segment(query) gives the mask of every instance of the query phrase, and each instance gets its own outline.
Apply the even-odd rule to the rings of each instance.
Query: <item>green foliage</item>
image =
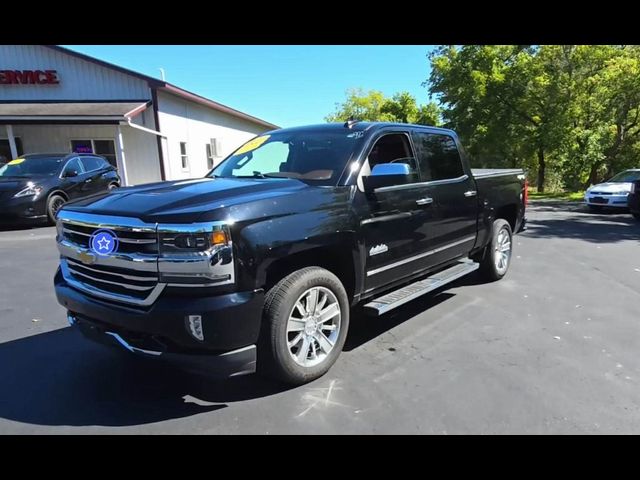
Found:
[[[431,75],[425,84],[440,102],[445,125],[457,130],[477,166],[525,167],[536,181],[539,191],[543,192],[545,187],[577,189],[599,181],[617,171],[637,165],[640,151],[640,49],[636,46],[569,45],[521,46],[470,45],[462,47],[440,46],[430,55]]]
[[[440,110],[435,102],[430,102],[424,105],[418,106],[416,99],[407,92],[397,93],[390,98],[385,97],[383,93],[373,90],[366,92],[361,89],[349,89],[346,93],[346,101],[336,104],[336,111],[324,118],[329,122],[343,122],[351,118],[366,121],[380,121],[410,123],[438,126],[439,122]]]

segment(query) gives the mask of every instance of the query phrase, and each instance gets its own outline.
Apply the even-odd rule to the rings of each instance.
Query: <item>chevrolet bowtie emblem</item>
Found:
[[[93,253],[83,251],[79,251],[78,254],[78,259],[83,263],[87,265],[90,265],[95,263],[96,259],[96,255],[92,254]]]

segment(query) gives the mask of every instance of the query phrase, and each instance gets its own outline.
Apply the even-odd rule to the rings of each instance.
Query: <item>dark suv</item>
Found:
[[[120,185],[120,179],[115,169],[105,158],[90,154],[65,153],[51,154],[27,154],[0,166],[0,220],[14,221],[35,220],[48,220],[53,223],[58,210],[68,201],[103,193]]]

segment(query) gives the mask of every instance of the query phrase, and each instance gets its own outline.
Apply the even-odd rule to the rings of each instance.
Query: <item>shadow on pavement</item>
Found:
[[[348,335],[343,350],[347,352],[355,349],[421,313],[455,296],[456,295],[451,293],[434,291],[378,317],[365,315],[362,309],[357,307],[352,310]],[[455,282],[442,288],[450,288],[459,284]]]
[[[0,346],[0,417],[19,422],[52,426],[64,425],[79,426],[131,426],[187,417],[226,408],[226,403],[268,396],[283,391],[287,388],[254,375],[223,381],[189,373],[165,363],[140,358],[90,342],[82,337],[80,333],[70,328],[65,328],[1,344]]]
[[[595,243],[613,243],[626,240],[640,240],[640,223],[629,214],[617,211],[605,210],[601,212],[591,212],[583,205],[569,206],[565,203],[554,204],[546,203],[542,207],[539,203],[534,206],[536,212],[556,212],[565,214],[556,218],[529,218],[527,229],[522,235],[534,238],[564,238],[584,240]]]

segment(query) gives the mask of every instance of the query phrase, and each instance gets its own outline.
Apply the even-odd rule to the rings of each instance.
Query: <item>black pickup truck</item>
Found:
[[[370,315],[382,314],[476,270],[487,280],[498,280],[506,274],[512,258],[512,234],[523,228],[526,199],[526,181],[522,170],[471,170],[454,131],[406,124],[348,122],[269,131],[243,145],[203,178],[122,188],[108,194],[67,204],[58,212],[57,239],[61,260],[54,282],[58,300],[67,310],[69,323],[94,340],[115,344],[137,354],[167,358],[220,375],[233,376],[261,370],[287,383],[300,384],[324,375],[340,354],[349,328],[350,309],[360,303]]]

